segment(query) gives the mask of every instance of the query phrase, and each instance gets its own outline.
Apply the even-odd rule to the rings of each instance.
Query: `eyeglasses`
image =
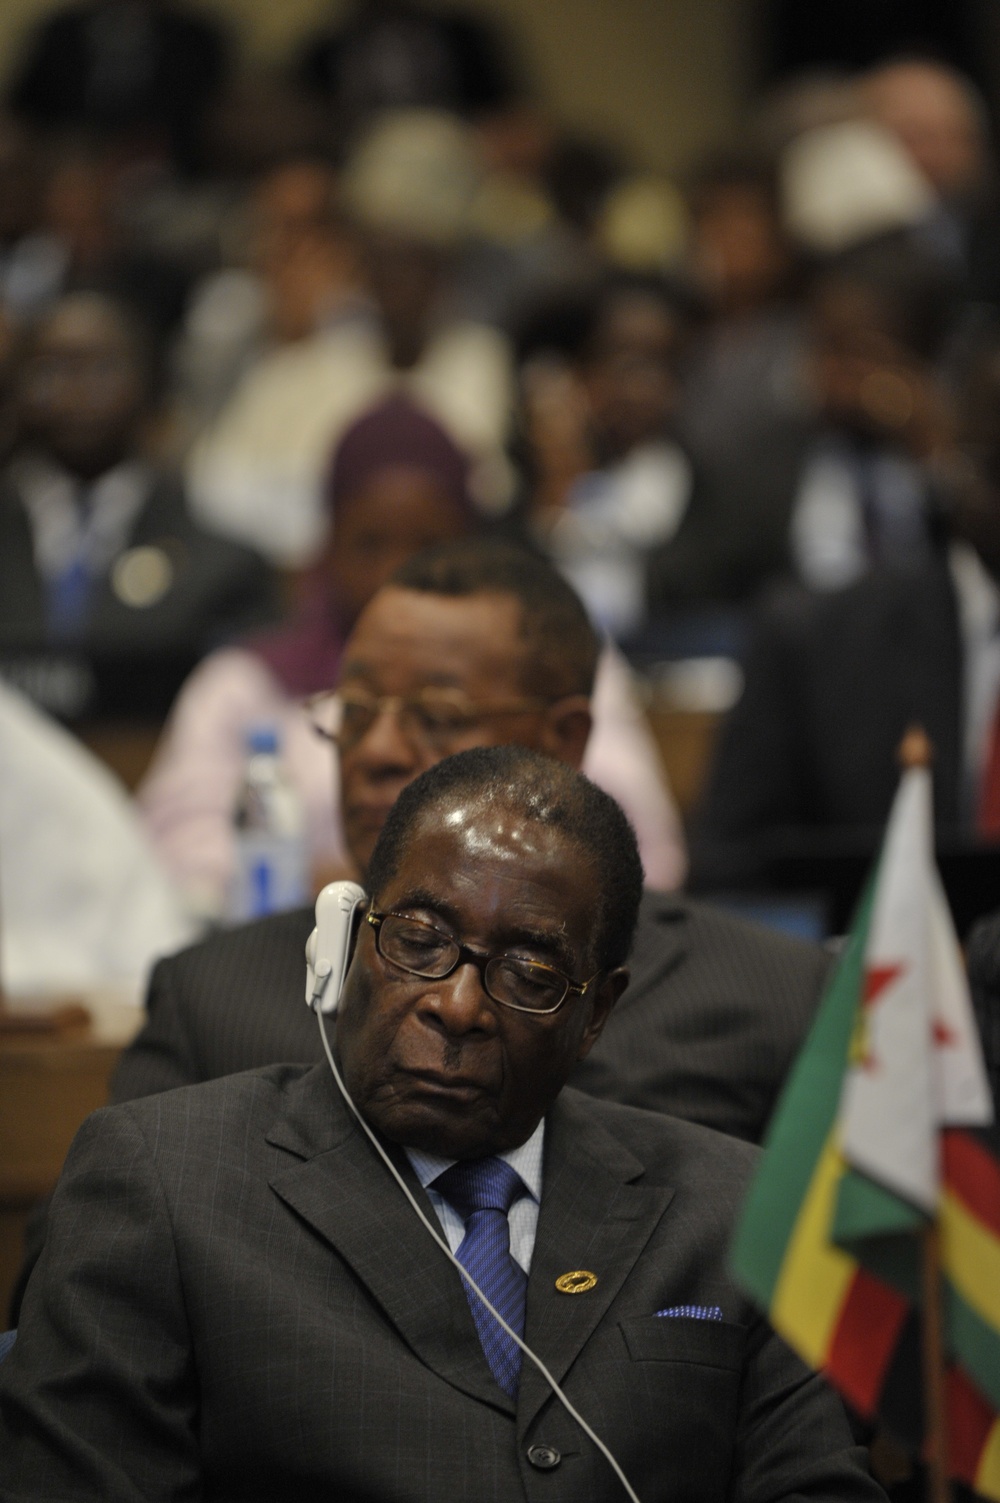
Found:
[[[360,688],[353,687],[314,695],[305,701],[305,707],[316,733],[343,751],[351,749],[361,741],[380,714],[393,713],[398,717],[400,728],[412,745],[439,753],[445,752],[483,720],[495,716],[536,712],[546,709],[551,701],[539,698],[500,699],[488,702],[475,702],[461,690],[429,686],[407,696],[371,694]]]
[[[514,1010],[540,1015],[555,1013],[570,994],[583,995],[600,972],[582,983],[574,983],[554,967],[503,954],[484,957],[425,923],[397,914],[370,911],[365,918],[375,931],[376,949],[383,959],[409,973],[427,979],[443,979],[452,974],[460,964],[472,964],[478,969],[485,992],[492,1000]]]

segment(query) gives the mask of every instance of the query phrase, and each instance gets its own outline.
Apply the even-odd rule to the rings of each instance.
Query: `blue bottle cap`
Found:
[[[277,754],[279,747],[279,740],[278,733],[275,727],[270,725],[257,725],[249,728],[246,734],[246,747],[249,754]]]

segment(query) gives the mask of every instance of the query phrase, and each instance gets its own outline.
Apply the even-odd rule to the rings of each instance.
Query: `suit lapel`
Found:
[[[458,1389],[512,1415],[515,1408],[494,1381],[482,1350],[458,1273],[418,1224],[413,1210],[342,1103],[324,1064],[303,1076],[289,1094],[285,1112],[266,1137],[270,1143],[296,1156],[270,1178],[271,1189],[332,1246],[359,1278],[406,1343],[425,1364]],[[397,1155],[396,1164],[434,1228],[439,1229],[435,1213],[403,1154]]]
[[[673,1196],[672,1188],[641,1184],[644,1166],[624,1145],[592,1120],[594,1104],[571,1090],[561,1097],[547,1122],[543,1193],[527,1298],[526,1339],[560,1382],[619,1292]],[[522,1373],[518,1413],[520,1429],[526,1429],[552,1391],[537,1369],[526,1358]],[[597,1275],[596,1287],[574,1296],[558,1292],[554,1284],[559,1275],[581,1269]]]

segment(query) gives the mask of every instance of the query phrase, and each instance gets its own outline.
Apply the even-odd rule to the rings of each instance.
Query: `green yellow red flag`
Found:
[[[813,1367],[823,1372],[861,1415],[881,1418],[903,1438],[919,1444],[919,1345],[916,1328],[918,1234],[933,1217],[940,1227],[948,1360],[947,1399],[951,1473],[1000,1503],[1000,1166],[981,1136],[993,1113],[958,945],[933,859],[930,775],[922,766],[904,772],[881,853],[815,1022],[782,1095],[732,1249],[733,1271],[785,1340]]]

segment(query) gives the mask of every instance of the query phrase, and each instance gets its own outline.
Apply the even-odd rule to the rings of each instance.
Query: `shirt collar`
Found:
[[[542,1180],[542,1166],[545,1124],[543,1119],[526,1142],[513,1149],[497,1155],[517,1172],[529,1193],[535,1201],[540,1203]],[[428,1188],[436,1178],[456,1161],[414,1149],[407,1148],[405,1152],[423,1188]]]

